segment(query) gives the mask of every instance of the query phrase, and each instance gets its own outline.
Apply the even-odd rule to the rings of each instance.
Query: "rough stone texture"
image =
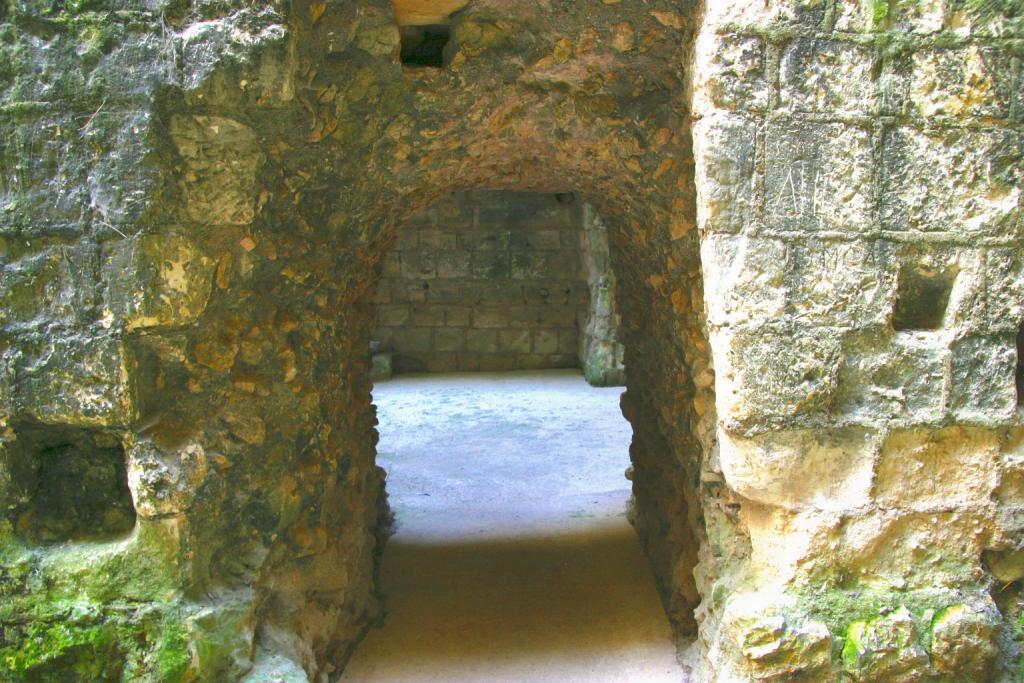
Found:
[[[2,17],[0,235],[4,306],[0,397],[12,440],[21,424],[97,429],[124,447],[126,480],[137,516],[133,532],[96,545],[45,546],[20,537],[5,513],[1,664],[15,677],[147,680],[315,680],[336,671],[361,633],[379,614],[372,581],[383,507],[381,476],[373,465],[374,420],[367,369],[374,287],[403,221],[451,192],[483,188],[577,194],[594,205],[607,227],[630,366],[628,408],[636,424],[636,518],[676,620],[686,628],[699,598],[690,579],[699,546],[694,476],[699,458],[690,417],[711,411],[708,351],[702,331],[702,302],[685,100],[687,51],[696,27],[695,6],[662,1],[643,6],[475,2],[451,19],[445,69],[402,69],[394,7],[389,2],[321,3],[110,2],[88,4],[5,2]]]
[[[716,370],[719,440],[701,475],[740,496],[729,531],[749,536],[749,556],[718,540],[704,504],[710,556],[696,571],[704,601],[698,613],[707,680],[757,680],[774,674],[739,645],[749,640],[781,643],[785,624],[820,619],[834,638],[833,658],[823,670],[813,655],[798,655],[809,667],[782,680],[1014,680],[1021,675],[1020,583],[1017,559],[1022,522],[1014,470],[1020,409],[1020,274],[1014,254],[1020,250],[1022,185],[1020,78],[1024,9],[1017,3],[790,1],[762,3],[729,0],[707,4],[696,49],[694,144],[709,335]],[[989,570],[1007,578],[997,586]]]
[[[618,312],[616,275],[611,263],[607,227],[590,204],[583,204],[582,253],[589,291],[589,309],[580,343],[579,355],[584,374],[589,383],[596,386],[620,386],[625,384],[624,349],[620,334],[621,316]]]
[[[615,292],[609,264],[607,232],[584,228],[585,214],[594,213],[570,194],[470,192],[453,194],[410,218],[400,228],[398,240],[385,259],[383,276],[376,288],[377,317],[371,336],[382,352],[391,353],[395,372],[539,369],[582,367],[594,383],[621,383],[621,344],[616,357],[617,324],[612,303]]]
[[[1013,565],[1024,529],[1024,431],[1020,421],[1022,282],[1022,9],[1016,0],[998,2],[813,0],[475,1],[451,17],[443,68],[402,68],[396,10],[389,2],[216,2],[7,0],[0,8],[0,403],[4,452],[0,465],[0,522],[0,674],[16,680],[314,680],[334,672],[379,608],[373,590],[374,557],[384,516],[367,367],[374,287],[402,221],[451,192],[476,189],[580,193],[607,225],[627,372],[623,411],[633,425],[634,520],[680,636],[697,634],[704,680],[1010,680],[1021,675],[1021,580]],[[132,531],[94,543],[45,544],[19,529],[25,480],[9,463],[39,460],[25,429],[69,433],[107,454],[120,451],[136,517]]]

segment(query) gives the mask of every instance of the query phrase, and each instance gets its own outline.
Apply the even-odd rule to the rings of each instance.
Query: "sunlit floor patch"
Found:
[[[389,471],[388,488],[398,527],[385,552],[381,578],[389,612],[383,628],[373,630],[352,657],[341,681],[516,681],[684,681],[649,567],[625,515],[630,489],[623,473],[628,464],[629,427],[617,409],[620,389],[592,389],[574,372],[401,378],[378,386],[374,392],[381,423],[380,463]]]

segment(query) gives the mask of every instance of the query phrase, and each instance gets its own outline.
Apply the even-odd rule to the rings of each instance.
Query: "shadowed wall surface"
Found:
[[[575,192],[593,206],[607,229],[627,371],[622,407],[633,429],[633,521],[678,638],[696,638],[705,680],[1011,680],[1020,673],[1024,426],[1018,391],[1024,307],[1020,2],[803,0],[473,1],[449,17],[420,12],[421,21],[443,21],[435,67],[404,64],[396,7],[383,0],[224,3],[214,0],[8,0],[0,4],[0,520],[0,664],[8,678],[115,680],[311,680],[334,673],[379,611],[374,574],[386,512],[367,366],[375,290],[404,220],[455,191]],[[47,492],[30,484],[44,457],[60,452],[116,485],[105,515],[85,504],[38,512]]]
[[[507,370],[579,367],[580,338],[590,315],[590,299],[582,251],[582,209],[573,199],[562,203],[550,194],[476,192],[452,195],[404,222],[397,243],[385,260],[384,275],[377,289],[377,320],[372,335],[384,351],[394,351],[393,366],[396,371]]]

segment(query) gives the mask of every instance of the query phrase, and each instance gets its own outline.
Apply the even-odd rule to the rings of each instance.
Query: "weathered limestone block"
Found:
[[[309,9],[310,18],[316,18],[309,35],[309,40],[319,46],[328,54],[343,54],[352,44],[361,29],[361,20],[367,11],[365,7],[350,3],[332,3],[323,5],[312,4]],[[196,49],[205,50],[205,41],[196,40]]]
[[[1024,429],[1018,428],[1007,430],[1003,435],[1000,446],[1000,481],[993,498],[998,507],[996,515],[996,533],[988,559],[989,565],[997,579],[1004,581],[1014,581],[1018,570],[1024,574],[1024,565],[1018,564],[1023,557],[1020,551],[1024,549],[1020,541],[1024,534]],[[1005,555],[1006,563],[1000,561],[1000,555]]]
[[[971,336],[954,341],[951,355],[952,373],[950,388],[950,409],[956,421],[995,425],[1008,422],[1014,415],[1018,404],[1018,393],[1015,378],[1017,363],[1016,339],[1014,334],[997,337]]]
[[[767,326],[740,330],[722,329],[712,334],[712,347],[715,353],[716,365],[718,414],[727,428],[775,423],[783,419],[803,420],[824,416],[835,399],[841,360],[841,340],[833,329],[793,326],[788,329]]]
[[[1014,505],[1024,505],[1024,429],[1019,427],[1009,430],[1002,436],[1000,447],[1000,462],[1001,480],[995,496],[999,502]]]
[[[981,509],[975,512],[962,511],[905,512],[900,510],[883,510],[849,518],[838,528],[830,556],[814,558],[823,572],[841,567],[850,576],[866,583],[885,584],[915,589],[962,586],[966,582],[978,581],[985,574],[980,562],[983,550],[991,541],[994,523],[990,509]]]
[[[107,250],[102,267],[103,277],[107,284],[105,314],[119,320],[123,320],[128,330],[164,326],[179,326],[194,322],[205,309],[213,287],[214,262],[186,238],[174,235],[145,235],[115,243]]]
[[[758,121],[733,115],[717,114],[707,116],[696,122],[695,129],[699,131],[694,150],[697,161],[697,180],[700,190],[697,207],[698,226],[703,233],[723,232],[732,233],[742,231],[753,223],[756,148],[761,135]]]
[[[0,102],[48,102],[97,107],[103,102],[117,103],[120,110],[126,102],[144,102],[154,87],[169,80],[173,76],[174,54],[167,32],[152,31],[157,24],[152,16],[108,13],[101,11],[76,10],[66,12],[54,22],[62,30],[40,31],[26,30],[24,19],[44,8],[24,3],[15,10],[23,21],[0,25],[0,30],[10,36],[6,53],[10,66],[2,73],[4,87],[0,92]],[[71,63],[79,68],[67,68]]]
[[[396,0],[394,3],[396,19],[400,25],[415,25],[446,24],[450,15],[463,8],[468,4],[468,0]]]
[[[1017,550],[991,551],[986,552],[986,564],[995,579],[1005,584],[1010,584],[1024,579],[1024,549]]]
[[[719,456],[723,473],[729,486],[742,496],[758,502],[793,509],[809,508],[833,511],[856,509],[869,504],[876,445],[867,432],[859,429],[845,429],[828,432],[814,430],[773,432],[752,438],[735,436],[723,430],[719,431]]]
[[[992,430],[961,427],[949,427],[942,430],[902,430],[891,433],[882,444],[874,486],[873,496],[880,506],[887,508],[903,508],[923,511],[986,506],[999,480],[999,445],[997,436]]]
[[[785,596],[756,593],[741,593],[731,596],[725,609],[716,639],[716,648],[721,648],[725,666],[711,680],[723,682],[742,681],[766,681],[779,682],[797,680],[822,683],[835,679],[832,663],[832,637],[825,623],[796,614],[788,614],[787,605],[788,600]]]
[[[97,114],[86,138],[94,149],[106,147],[106,152],[94,154],[85,182],[89,192],[89,206],[95,214],[93,225],[100,231],[105,231],[112,237],[126,229],[131,230],[128,226],[142,217],[147,209],[151,194],[159,182],[149,157],[153,150],[152,133],[152,115],[148,112]]]
[[[360,5],[359,10],[359,16],[360,26],[354,37],[354,46],[374,56],[387,59],[395,57],[400,49],[401,34],[395,20],[392,8],[385,4],[378,3],[373,5]]]
[[[960,337],[986,330],[985,316],[987,279],[983,250],[968,248],[956,249],[944,248],[920,248],[913,249],[904,248],[901,253],[901,276],[905,283],[897,297],[908,295],[907,280],[931,269],[932,284],[943,283],[939,293],[943,293],[950,279],[952,285],[949,290],[948,300],[943,302],[942,297],[921,297],[922,292],[917,291],[918,301],[904,301],[903,310],[914,304],[922,309],[946,305],[941,326],[956,330]],[[912,272],[917,269],[917,275]]]
[[[710,324],[719,326],[756,325],[778,320],[797,310],[802,321],[838,328],[847,327],[858,328],[883,325],[889,323],[896,286],[895,254],[892,245],[884,241],[861,243],[843,241],[787,244],[779,240],[711,235],[701,243],[706,282],[705,297]]]
[[[920,643],[920,636],[913,618],[904,606],[894,613],[867,621],[857,621],[851,624],[847,632],[842,654],[845,669],[857,680],[881,683],[920,680],[928,670],[929,658]]]
[[[814,674],[819,674],[822,680],[826,680],[831,658],[831,635],[825,625],[819,622],[811,621],[791,626],[781,616],[773,619],[763,619],[751,624],[745,631],[741,648],[747,666],[755,681],[786,681],[797,675],[803,680],[813,680]]]
[[[767,111],[769,102],[769,88],[766,69],[764,40],[758,37],[725,35],[717,36],[709,32],[698,41],[697,50],[708,66],[697,75],[698,80],[695,84],[694,105],[696,111],[705,116],[713,114],[716,108],[737,111]]]
[[[168,452],[146,439],[132,439],[127,448],[127,479],[137,514],[141,517],[160,517],[184,513],[195,496],[197,488],[201,485],[209,470],[211,464],[201,444],[189,443]]]
[[[870,50],[858,45],[817,39],[799,38],[787,45],[782,55],[780,69],[780,103],[783,108],[799,112],[824,112],[839,114],[869,114],[877,111],[879,98],[872,76],[873,60]]]
[[[191,667],[194,672],[217,672],[226,680],[238,680],[253,667],[253,648],[255,639],[257,602],[251,594],[243,593],[232,600],[223,601],[218,604],[205,606],[189,616],[184,625],[194,652]]]
[[[519,17],[510,17],[507,13],[498,11],[484,3],[471,4],[472,11],[463,13],[452,27],[451,47],[458,53],[452,64],[457,66],[459,62],[466,58],[478,58],[491,51],[506,50],[513,50],[522,36]],[[628,32],[622,38],[629,42]],[[627,43],[622,46],[628,49],[631,45]]]
[[[951,8],[951,23],[958,35],[967,35],[977,38],[1008,38],[1021,35],[1021,30],[1024,25],[1024,18],[1020,16],[1019,8],[1015,8],[1013,3],[1003,3],[990,5],[986,3],[978,6],[962,6]]]
[[[0,130],[0,166],[8,170],[5,180],[0,186],[0,216],[4,224],[30,226],[38,229],[44,226],[70,226],[66,230],[80,230],[89,201],[86,181],[91,155],[83,149],[82,138],[72,132],[78,130],[71,115],[52,113],[36,113],[31,107],[16,117],[10,116]],[[62,181],[59,185],[50,186],[57,177]]]
[[[809,241],[794,244],[791,253],[787,310],[796,311],[803,321],[836,328],[864,328],[886,324],[889,320],[896,288],[896,275],[893,265],[893,246],[885,241],[857,242],[838,241],[834,242]]]
[[[888,17],[892,22],[894,28],[901,31],[924,35],[937,33],[943,29],[945,23],[948,3],[943,0],[921,0],[920,2],[910,3],[898,3],[887,8]]]
[[[833,408],[838,413],[863,423],[873,424],[893,419],[912,422],[939,422],[945,411],[943,387],[945,383],[945,367],[949,357],[948,340],[942,332],[891,332],[871,330],[847,335],[842,344],[842,364]]]
[[[740,236],[711,235],[702,242],[701,254],[705,277],[705,301],[709,323],[714,326],[727,327],[757,326],[776,321],[784,316],[789,286],[787,279],[790,257],[790,248],[784,241]]]
[[[897,105],[892,113],[931,117],[944,116],[960,118],[969,117],[1008,118],[1015,94],[1013,61],[1010,54],[996,49],[972,45],[958,49],[940,49],[920,51],[913,54],[912,63],[904,69],[910,75],[904,79],[888,79],[889,84],[899,83],[899,94],[890,93]]]
[[[91,280],[96,274],[97,250],[89,244],[47,249],[7,263],[0,270],[0,324],[9,330],[34,328],[39,326],[56,324],[69,325],[86,322],[96,305],[96,286]]]
[[[985,251],[984,274],[985,289],[984,300],[984,324],[983,331],[999,334],[1016,334],[1024,320],[1024,255],[1019,248],[992,248]]]
[[[148,30],[139,30],[144,27],[127,21],[125,26],[116,28],[118,35],[116,39],[108,35],[98,39],[114,46],[106,51],[103,45],[95,45],[97,61],[87,76],[84,93],[95,101],[128,101],[145,103],[153,91],[159,86],[173,81],[175,74],[175,55],[170,32],[155,33]],[[112,28],[109,16],[103,16],[101,20],[108,32]],[[159,5],[164,0],[150,0],[150,5]],[[161,7],[147,7],[158,12]]]
[[[840,0],[835,4],[834,17],[834,31],[849,33],[862,33],[877,30],[879,26],[875,12],[879,5],[859,0]],[[927,2],[942,1],[940,0],[923,0]]]
[[[0,29],[9,40],[20,38],[18,48],[5,50],[7,65],[3,72],[3,91],[0,97],[4,103],[58,101],[75,96],[84,99],[87,70],[72,70],[64,68],[79,47],[77,38],[59,34],[48,40],[42,36],[30,35],[19,35],[14,26],[5,22]]]
[[[261,11],[245,9],[222,18],[191,24],[176,37],[181,56],[181,79],[190,102],[225,105],[262,106],[286,103],[294,98],[294,85],[288,63],[288,29],[283,23],[283,16],[268,8]],[[325,29],[331,30],[331,39],[340,51],[352,41],[359,25],[348,15],[342,31],[336,23],[324,20]],[[327,19],[333,18],[342,8],[333,5]],[[357,10],[349,5],[348,9],[354,15]]]
[[[881,221],[884,230],[902,232],[915,230],[946,233],[951,236],[990,235],[1019,235],[1021,228],[1020,204],[1024,173],[1019,162],[1021,154],[1021,136],[1011,132],[980,130],[949,130],[927,134],[908,127],[895,127],[887,130],[883,142],[881,178]]]
[[[129,381],[125,350],[119,334],[85,334],[55,335],[34,343],[32,349],[7,350],[4,355],[13,375],[12,404],[7,410],[31,416],[44,423],[89,426],[123,426],[131,423],[137,413],[133,389]]]
[[[952,606],[940,611],[932,621],[932,661],[936,670],[942,675],[951,677],[955,680],[969,680],[984,681],[990,679],[998,652],[996,641],[1000,624],[999,610],[987,595],[982,600]]]
[[[728,28],[739,29],[743,28],[758,29],[785,27],[816,28],[822,26],[827,4],[818,0],[781,0],[768,3],[752,3],[745,0],[724,0],[707,6],[705,21],[708,26],[721,29]]]
[[[188,116],[176,115],[171,120],[170,131],[178,152],[186,162],[187,169],[184,175],[185,211],[191,220],[204,225],[237,225],[250,223],[256,215],[256,178],[264,159],[254,132],[242,123],[220,116]]]
[[[156,170],[147,157],[154,144],[148,137],[150,93],[173,78],[174,52],[166,33],[152,30],[159,24],[145,16],[76,10],[43,20],[55,22],[46,31],[32,30],[32,13],[43,9],[18,6],[19,21],[0,25],[3,36],[0,60],[0,102],[4,107],[5,124],[0,139],[0,158],[5,168],[17,169],[12,182],[0,182],[0,221],[18,223],[29,229],[84,221],[88,216],[121,225],[137,219],[145,209],[145,199],[156,183]]]
[[[849,516],[856,518],[855,512],[832,509],[819,509],[808,505],[793,509],[744,501],[739,514],[742,525],[750,540],[750,559],[747,570],[757,576],[758,583],[783,585],[797,581],[807,575],[819,575],[819,568],[827,567],[834,571],[837,559],[836,546],[843,520]]]
[[[870,130],[845,124],[825,123],[809,127],[801,119],[779,118],[767,123],[765,137],[765,227],[775,231],[864,233],[871,227],[871,198],[873,183],[873,144]]]

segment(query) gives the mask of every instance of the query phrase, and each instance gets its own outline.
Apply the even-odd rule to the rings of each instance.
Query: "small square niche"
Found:
[[[449,25],[439,24],[418,26],[401,26],[401,62],[403,66],[411,68],[443,68],[445,64],[445,49],[451,39],[451,31]]]
[[[128,486],[124,446],[117,436],[98,429],[23,423],[13,429],[15,437],[0,445],[0,504],[17,537],[26,543],[44,545],[71,542],[109,541],[130,533],[136,523],[136,513]]]
[[[956,267],[946,264],[936,264],[923,261],[905,264],[899,272],[896,300],[893,314],[892,325],[895,331],[937,330],[942,328],[957,274]]]

